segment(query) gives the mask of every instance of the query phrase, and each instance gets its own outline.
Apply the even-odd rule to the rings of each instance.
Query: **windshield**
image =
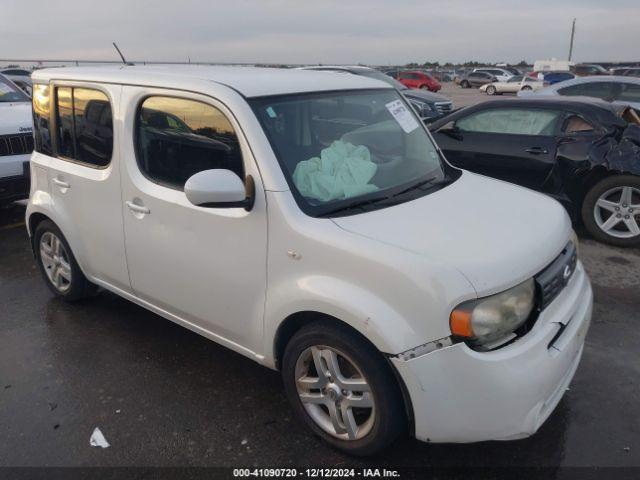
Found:
[[[434,188],[444,185],[455,174],[441,158],[420,120],[396,89],[328,92],[257,98],[250,102],[269,139],[287,180],[301,209],[312,216],[343,215],[393,205],[425,195]]]
[[[407,90],[408,88],[400,82],[392,77],[381,72],[376,70],[370,69],[372,70],[364,70],[359,73],[360,75],[375,79],[380,80],[390,85],[399,90]]]
[[[19,102],[30,102],[29,97],[13,83],[1,75],[0,76],[0,103]]]

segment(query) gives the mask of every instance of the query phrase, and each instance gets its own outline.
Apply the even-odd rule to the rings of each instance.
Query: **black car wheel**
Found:
[[[470,88],[471,85],[470,84],[467,80],[463,80],[460,85],[461,85],[462,88]]]
[[[322,321],[307,325],[297,332],[287,344],[282,363],[282,373],[286,394],[298,418],[311,430],[332,446],[352,455],[370,455],[386,447],[405,430],[406,424],[402,395],[390,366],[384,358],[371,344],[347,327]]]
[[[593,237],[605,243],[616,246],[627,247],[635,247],[640,246],[640,177],[632,175],[614,175],[606,178],[597,183],[585,196],[582,207],[582,218],[586,228]]]
[[[491,85],[489,85],[486,90],[486,93],[489,95],[496,95],[496,93],[497,91],[495,86]]]
[[[532,89],[532,87],[530,86],[523,86],[521,90],[524,91],[531,91]]]

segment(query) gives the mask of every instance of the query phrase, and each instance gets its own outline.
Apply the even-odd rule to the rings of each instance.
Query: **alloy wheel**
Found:
[[[41,261],[47,276],[52,285],[61,293],[68,291],[71,286],[72,276],[69,256],[63,243],[54,233],[47,231],[41,236],[39,248]]]
[[[364,437],[370,432],[374,424],[376,411],[374,399],[369,384],[361,371],[349,356],[335,348],[326,346],[312,346],[301,353],[296,363],[295,370],[296,387],[300,401],[311,419],[323,430],[332,436],[344,440],[356,440]]]
[[[618,238],[632,238],[640,235],[640,189],[629,186],[619,186],[608,190],[601,195],[595,203],[594,212],[594,218],[598,227],[608,235]]]

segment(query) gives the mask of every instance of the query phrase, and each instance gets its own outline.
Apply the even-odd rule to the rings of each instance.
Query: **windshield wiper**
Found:
[[[329,211],[321,213],[320,216],[327,216],[357,208],[360,208],[364,210],[364,207],[371,205],[379,204],[384,201],[388,201],[416,189],[421,189],[426,185],[436,186],[448,183],[446,178],[438,182],[434,181],[438,178],[435,176],[424,180],[417,182],[409,187],[397,192],[392,193],[384,196],[361,200],[352,202],[346,205],[341,206]],[[390,202],[383,205],[385,206],[391,206],[397,204],[397,202]]]
[[[391,195],[390,199],[391,198],[402,195],[416,189],[420,189],[423,185],[433,184],[437,177],[435,176],[422,181],[418,182],[407,188]]]
[[[364,211],[364,207],[378,203],[390,199],[391,197],[389,194],[384,196],[361,200],[355,201],[328,211],[324,212],[319,215],[323,217],[346,211],[358,208],[362,208]]]

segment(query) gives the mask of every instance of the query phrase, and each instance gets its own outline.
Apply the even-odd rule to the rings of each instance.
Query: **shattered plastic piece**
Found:
[[[93,432],[90,438],[90,445],[94,447],[108,448],[110,445],[98,427],[96,427]]]
[[[122,410],[118,409],[116,410],[115,411],[116,415],[117,414],[121,413],[121,411]]]
[[[241,445],[246,445],[248,442],[248,440],[244,439],[241,441]]]

